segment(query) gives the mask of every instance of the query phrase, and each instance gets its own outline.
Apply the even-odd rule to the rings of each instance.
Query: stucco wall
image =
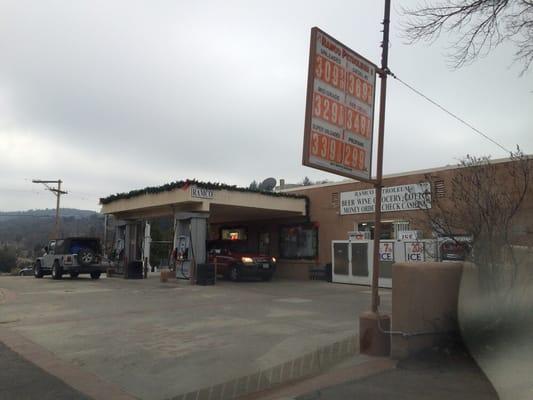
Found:
[[[395,358],[403,358],[446,340],[458,333],[457,315],[458,299],[463,263],[455,262],[443,262],[441,263],[397,263],[393,265],[392,315],[391,356]]]

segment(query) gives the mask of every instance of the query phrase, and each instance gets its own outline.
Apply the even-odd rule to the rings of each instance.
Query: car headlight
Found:
[[[253,263],[253,259],[249,257],[242,257],[241,260],[244,263]]]
[[[276,263],[276,258],[274,257],[272,257],[272,262],[275,263]]]

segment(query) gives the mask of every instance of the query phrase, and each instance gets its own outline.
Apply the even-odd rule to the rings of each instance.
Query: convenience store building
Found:
[[[189,181],[177,182],[160,187],[143,189],[111,196],[101,199],[103,213],[112,215],[127,224],[126,246],[130,259],[142,258],[143,222],[158,217],[175,218],[176,235],[187,229],[194,233],[191,238],[196,244],[198,262],[206,262],[206,242],[213,240],[240,240],[246,243],[250,251],[263,253],[278,258],[276,277],[294,279],[309,279],[309,270],[332,262],[332,242],[351,239],[373,240],[374,192],[371,184],[350,180],[290,188],[279,187],[277,191],[270,193],[253,191],[232,186]],[[387,175],[383,178],[382,229],[381,240],[398,241],[405,233],[416,234],[415,240],[435,239],[424,209],[431,207],[433,197],[446,197],[451,187],[451,182],[459,167],[455,166],[438,168]],[[531,240],[533,221],[533,201],[525,200],[514,230],[523,233],[526,242]],[[493,164],[503,165],[510,159],[493,160]]]

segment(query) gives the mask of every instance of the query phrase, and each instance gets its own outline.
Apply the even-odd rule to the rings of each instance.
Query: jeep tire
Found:
[[[58,261],[55,261],[52,267],[52,279],[57,280],[63,279],[62,278],[62,269]]]
[[[99,272],[92,272],[90,273],[91,279],[95,280],[100,278],[101,273]]]
[[[71,279],[75,279],[78,278],[79,274],[79,272],[70,272],[70,275]]]
[[[42,278],[43,276],[43,272],[42,270],[40,261],[37,261],[34,266],[33,269],[35,279],[36,278]]]

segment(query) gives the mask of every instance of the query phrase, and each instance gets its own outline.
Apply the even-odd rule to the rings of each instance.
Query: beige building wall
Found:
[[[225,226],[232,227],[241,226],[248,227],[251,249],[257,249],[257,239],[260,231],[269,231],[271,236],[271,255],[278,258],[278,270],[276,276],[280,278],[299,279],[308,279],[310,268],[331,262],[331,240],[346,240],[349,232],[360,223],[374,221],[374,213],[346,215],[340,215],[340,193],[373,188],[371,184],[353,181],[345,182],[301,187],[288,190],[287,193],[304,195],[309,198],[309,217],[291,218],[276,220],[249,222],[244,221],[225,224],[211,225],[211,239],[217,238],[220,227]],[[315,260],[285,260],[279,258],[279,233],[282,226],[309,222],[318,226],[318,254]],[[425,171],[384,177],[384,187],[427,182],[429,174],[432,182],[441,181],[445,196],[449,194],[457,168],[452,167],[435,170]],[[515,220],[514,230],[519,233],[516,237],[517,243],[532,246],[533,242],[533,182],[528,194]],[[382,221],[409,221],[409,230],[419,230],[423,232],[425,238],[432,238],[432,233],[425,211],[382,212]],[[500,179],[502,185],[509,185],[505,178]],[[432,197],[439,196],[432,186]]]
[[[360,182],[338,184],[306,188],[291,192],[308,196],[310,201],[310,220],[317,223],[319,227],[319,255],[317,263],[322,265],[331,261],[331,240],[347,240],[348,232],[356,229],[359,223],[374,221],[374,214],[370,213],[347,215],[340,215],[340,193],[373,188],[371,184]],[[423,211],[406,211],[402,212],[382,212],[382,221],[410,221],[410,230],[423,230],[426,236],[430,234]],[[416,183],[425,181],[423,174],[414,175],[384,179],[384,186],[393,186]]]
[[[331,240],[346,240],[348,236],[348,231],[352,231],[359,223],[374,221],[374,213],[346,215],[340,215],[340,193],[373,188],[372,184],[354,181],[349,181],[336,184],[327,184],[291,189],[285,192],[304,195],[309,198],[310,204],[309,219],[319,225],[319,252],[317,264],[323,264],[331,262]],[[384,177],[383,183],[385,187],[428,182],[428,174],[432,181],[442,181],[445,196],[449,195],[452,185],[452,180],[457,172],[457,167],[447,167],[445,168],[394,175]],[[513,239],[517,244],[533,246],[533,180],[521,208],[514,220],[512,229],[515,234]],[[432,231],[425,211],[382,212],[382,221],[410,221],[409,230],[422,230],[425,238],[432,238]],[[503,175],[505,162],[497,162],[497,166],[502,172],[502,177],[497,180],[503,191],[512,190],[508,177]],[[437,196],[436,190],[432,186],[432,197]]]

